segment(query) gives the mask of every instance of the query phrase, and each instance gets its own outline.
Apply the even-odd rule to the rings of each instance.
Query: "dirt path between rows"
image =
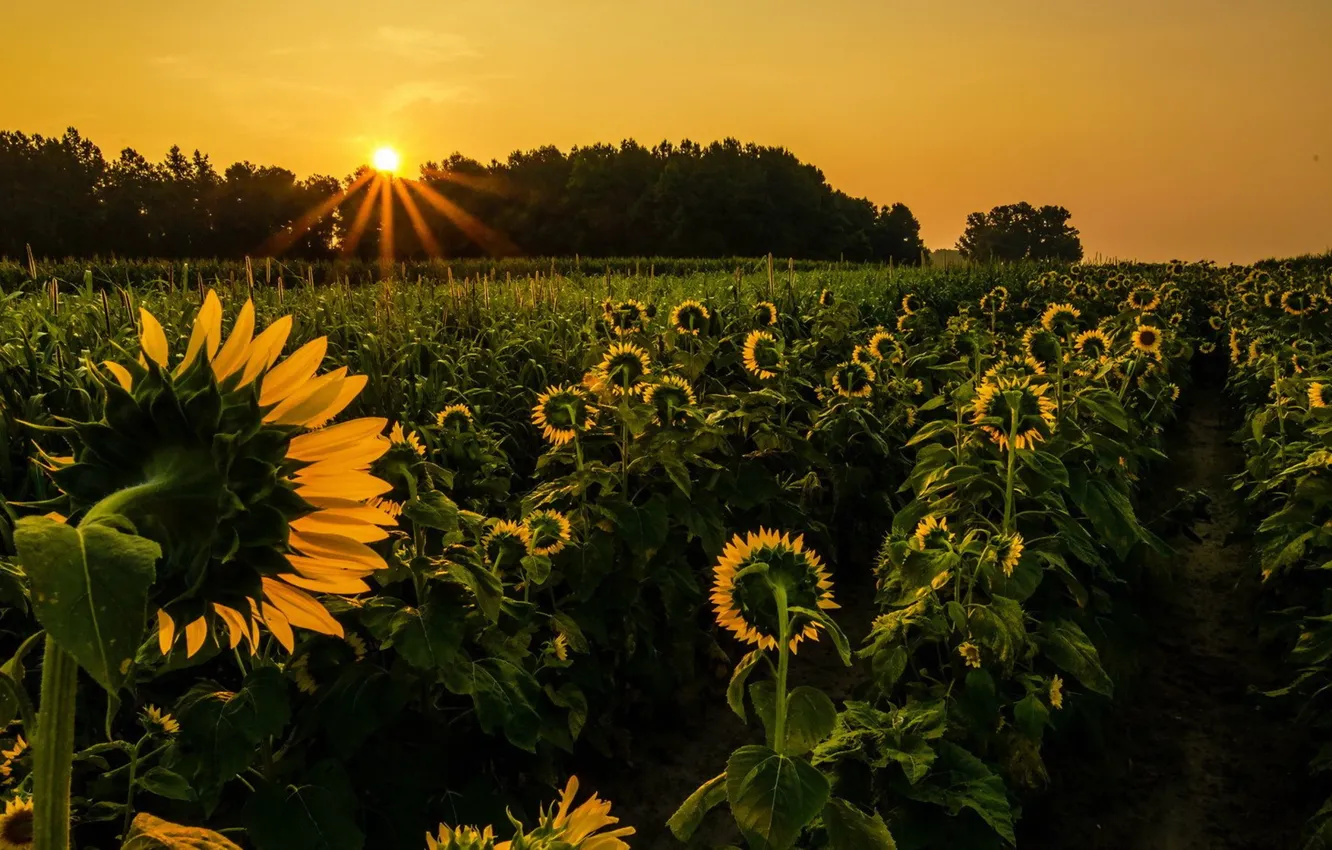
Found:
[[[1226,442],[1230,429],[1220,388],[1201,386],[1169,451],[1173,462],[1161,489],[1204,489],[1212,496],[1211,521],[1196,527],[1201,543],[1182,538],[1170,541],[1179,554],[1168,564],[1169,579],[1145,615],[1149,636],[1137,654],[1139,676],[1121,691],[1120,710],[1106,725],[1103,755],[1069,741],[1053,756],[1051,793],[1028,807],[1019,835],[1019,847],[1090,850],[1282,850],[1299,847],[1300,828],[1316,807],[1305,772],[1311,753],[1302,730],[1250,692],[1285,684],[1279,658],[1268,658],[1258,649],[1255,623],[1258,590],[1245,544],[1225,542],[1237,523],[1228,477],[1241,469],[1241,450]]]

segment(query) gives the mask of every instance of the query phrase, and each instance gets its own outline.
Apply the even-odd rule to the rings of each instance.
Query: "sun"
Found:
[[[387,173],[394,173],[399,169],[401,162],[400,154],[394,148],[385,146],[379,148],[374,151],[372,158],[373,165],[376,170]]]

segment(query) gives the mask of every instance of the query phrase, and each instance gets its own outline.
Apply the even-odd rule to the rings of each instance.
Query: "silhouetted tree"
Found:
[[[971,260],[1012,262],[1027,259],[1081,260],[1083,254],[1078,231],[1067,223],[1072,214],[1066,208],[1046,205],[1036,209],[1026,202],[995,207],[988,213],[975,212],[967,216],[966,229],[956,245],[964,257]]]

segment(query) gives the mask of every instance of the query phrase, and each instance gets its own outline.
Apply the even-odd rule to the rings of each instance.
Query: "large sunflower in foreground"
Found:
[[[767,649],[777,648],[779,626],[777,603],[771,585],[780,585],[785,589],[788,607],[829,610],[840,607],[833,599],[831,579],[818,555],[804,547],[803,538],[760,528],[758,532],[734,536],[724,549],[714,569],[714,586],[711,596],[718,623],[732,632],[742,641]],[[789,647],[793,653],[804,639],[817,640],[819,625],[805,616],[794,615],[788,625]],[[766,571],[744,572],[755,565],[766,565]]]
[[[368,469],[391,445],[382,435],[386,419],[365,418],[323,427],[353,401],[365,385],[365,376],[348,376],[345,368],[317,375],[327,344],[324,336],[313,340],[278,362],[292,327],[291,316],[283,317],[256,335],[254,304],[247,300],[226,341],[222,342],[222,304],[210,290],[194,323],[185,353],[173,365],[166,333],[152,313],[142,309],[139,363],[104,362],[106,407],[100,422],[72,423],[73,458],[53,467],[52,478],[69,499],[74,515],[119,515],[162,548],[151,596],[157,608],[159,646],[165,655],[175,643],[178,622],[183,622],[188,656],[200,651],[216,622],[226,625],[232,648],[245,639],[256,652],[261,624],[290,652],[294,646],[293,626],[342,637],[343,629],[311,592],[343,595],[369,591],[365,578],[387,565],[367,544],[386,539],[394,518],[365,503],[392,488]]]
[[[647,352],[633,343],[612,342],[598,367],[598,371],[605,377],[607,387],[617,396],[626,393],[635,394],[642,389],[641,383],[651,372],[650,362]]]
[[[981,428],[993,442],[1006,449],[1011,438],[1017,449],[1034,448],[1035,443],[1044,441],[1056,425],[1055,402],[1044,395],[1050,385],[1033,383],[1030,378],[1022,378],[1002,376],[990,381],[985,381],[978,390],[973,406],[973,424]]]

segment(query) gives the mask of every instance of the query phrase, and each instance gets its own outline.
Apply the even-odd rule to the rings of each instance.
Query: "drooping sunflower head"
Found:
[[[744,343],[742,354],[745,367],[750,373],[761,379],[770,379],[776,376],[776,372],[781,366],[783,358],[783,345],[771,331],[755,330],[748,334]]]
[[[1283,310],[1288,314],[1294,316],[1301,316],[1311,311],[1311,299],[1309,293],[1303,290],[1296,289],[1283,292],[1280,303]]]
[[[833,292],[828,289],[823,289],[820,293],[818,300],[819,305],[823,307],[829,307],[833,306],[835,299]]]
[[[865,398],[872,394],[875,376],[872,367],[866,363],[848,361],[839,365],[833,370],[832,383],[836,392],[843,397],[858,398]]]
[[[1019,450],[1032,448],[1051,434],[1056,424],[1056,403],[1045,395],[1050,385],[1033,383],[1030,378],[999,377],[981,384],[973,403],[973,424],[979,427],[1002,449],[1007,449],[1010,443]]]
[[[866,345],[856,345],[853,349],[852,354],[850,359],[854,362],[859,363],[872,364],[877,359]]]
[[[1007,577],[1011,577],[1019,563],[1024,549],[1024,540],[1020,533],[1015,532],[1006,534],[997,534],[992,541],[998,565]]]
[[[532,412],[533,423],[541,429],[543,437],[556,446],[568,443],[581,433],[591,429],[595,424],[595,414],[589,399],[582,389],[570,386],[552,386],[539,395]]]
[[[688,411],[696,405],[696,398],[690,383],[683,377],[676,375],[666,375],[656,382],[648,385],[644,395],[644,402],[653,407],[657,424],[667,427],[677,426],[687,421]]]
[[[1147,285],[1139,285],[1130,290],[1128,297],[1128,304],[1132,309],[1142,312],[1149,312],[1155,310],[1160,304],[1160,293],[1154,288]]]
[[[1077,319],[1081,317],[1081,310],[1068,303],[1057,303],[1049,306],[1043,313],[1041,319],[1041,324],[1044,329],[1059,334],[1065,334],[1075,327]]]
[[[1215,331],[1220,331],[1223,326],[1223,320],[1221,316],[1217,315],[1211,315],[1208,320],[1208,324],[1211,329]]]
[[[1173,402],[1179,399],[1181,392],[1181,388],[1175,383],[1171,382],[1166,384],[1166,390],[1171,401]]]
[[[572,540],[571,524],[567,517],[558,511],[543,509],[529,513],[524,522],[528,535],[527,541],[528,551],[535,555],[553,555],[564,549]]]
[[[763,327],[776,325],[778,320],[779,315],[776,307],[773,303],[766,301],[761,301],[754,305],[753,312],[754,319],[758,326]]]
[[[1075,340],[1075,347],[1078,354],[1085,357],[1098,360],[1108,355],[1112,348],[1112,339],[1109,334],[1099,329],[1092,329],[1080,333]]]
[[[839,607],[833,599],[831,578],[816,553],[804,547],[803,537],[761,529],[757,532],[734,536],[724,549],[714,569],[714,585],[711,597],[719,625],[731,631],[742,641],[767,649],[777,649],[779,637],[778,610],[774,587],[779,586],[785,590],[788,607],[829,610]],[[804,639],[816,640],[820,626],[806,617],[794,615],[788,625],[789,648],[794,652]]]
[[[1297,374],[1301,374],[1313,368],[1314,364],[1314,358],[1310,353],[1300,350],[1296,350],[1291,353],[1290,360],[1293,371]]]
[[[677,305],[671,313],[671,322],[677,334],[698,336],[702,330],[706,328],[711,315],[707,307],[697,300],[689,299]]]
[[[912,293],[907,293],[901,298],[900,307],[903,313],[910,315],[915,313],[923,308],[923,303],[919,297]]]
[[[322,427],[353,401],[367,382],[364,376],[349,377],[345,368],[317,375],[328,342],[321,336],[279,361],[293,324],[289,315],[256,334],[254,304],[246,301],[226,341],[222,341],[223,306],[214,291],[207,292],[183,356],[173,363],[166,331],[151,313],[142,309],[139,363],[105,362],[104,401],[101,421],[72,424],[73,461],[51,472],[80,522],[120,515],[161,548],[150,596],[157,611],[159,647],[166,655],[176,641],[176,621],[184,619],[187,655],[198,653],[218,622],[227,627],[233,648],[244,638],[255,652],[262,623],[289,652],[294,648],[293,626],[342,637],[344,629],[309,591],[349,595],[370,590],[363,579],[387,564],[367,544],[386,539],[394,520],[364,503],[392,488],[368,470],[390,447],[384,419],[363,419]]]
[[[498,520],[489,529],[482,541],[482,547],[489,564],[516,564],[527,552],[530,535],[528,526],[509,520]]]
[[[396,451],[402,456],[410,457],[414,455],[420,457],[425,457],[426,449],[419,436],[415,431],[406,431],[400,421],[391,428],[390,436],[391,450]]]
[[[617,395],[627,393],[634,394],[640,390],[644,379],[651,373],[650,361],[647,352],[632,343],[614,342],[609,347],[597,370],[606,377],[606,385]]]
[[[1135,350],[1145,353],[1159,356],[1161,349],[1161,332],[1156,328],[1149,325],[1139,325],[1132,334],[1132,345]]]
[[[1043,327],[1033,326],[1024,331],[1022,345],[1026,355],[1043,364],[1055,364],[1060,360],[1061,346],[1057,335]]]
[[[983,296],[980,301],[980,307],[983,312],[989,313],[1000,312],[1006,309],[1009,297],[1009,292],[1006,287],[1000,286],[996,286]]]
[[[891,360],[896,352],[897,346],[896,339],[890,332],[880,330],[872,335],[868,344],[868,348],[872,356],[879,360]]]
[[[34,826],[32,798],[16,796],[7,801],[4,811],[0,815],[0,850],[30,850],[34,845],[33,840]]]
[[[919,521],[913,533],[911,541],[912,547],[919,551],[936,550],[949,547],[955,539],[955,535],[949,530],[947,518],[934,515],[930,515]]]
[[[1308,392],[1308,400],[1310,408],[1324,408],[1332,406],[1332,382],[1317,381],[1309,383]]]
[[[436,425],[444,429],[461,432],[470,430],[474,424],[474,415],[471,409],[465,404],[455,404],[444,407],[436,416]]]
[[[613,304],[610,311],[606,315],[606,319],[618,336],[628,336],[643,330],[650,316],[648,308],[640,301],[633,299],[628,299]]]

